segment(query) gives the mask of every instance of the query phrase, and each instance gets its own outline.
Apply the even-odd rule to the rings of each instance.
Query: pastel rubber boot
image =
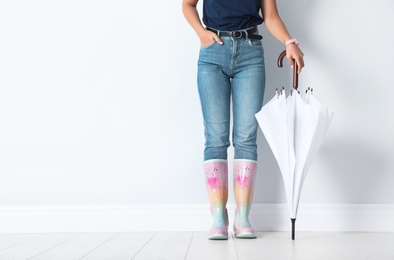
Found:
[[[246,160],[234,160],[234,172],[233,177],[234,189],[234,193],[236,204],[235,216],[234,221],[234,233],[237,238],[256,238],[256,234],[250,223],[249,219],[249,215],[253,198],[254,187],[257,165],[256,161]]]
[[[223,240],[228,239],[228,227],[229,223],[228,218],[228,214],[226,206],[228,198],[228,165],[226,160],[209,160],[204,163],[204,171],[207,190],[210,203],[210,208],[213,220],[213,223],[208,235],[208,239],[215,240]]]

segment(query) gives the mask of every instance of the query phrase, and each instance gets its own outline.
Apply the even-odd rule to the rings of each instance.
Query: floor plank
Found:
[[[31,239],[37,238],[37,237],[41,235],[42,234],[0,234],[0,251],[5,249],[27,241]]]
[[[339,260],[346,259],[328,246],[323,243],[316,238],[313,233],[309,232],[297,232],[295,240],[291,240],[291,236],[290,232],[276,232],[272,234],[278,242],[279,244],[283,245],[283,249],[286,250],[287,254],[291,256],[291,259],[296,260],[314,260],[318,259],[325,260]]]
[[[377,259],[381,260],[386,259],[394,259],[394,255],[392,251],[392,245],[382,243],[378,243],[379,240],[373,237],[376,237],[376,233],[342,232],[321,232],[315,234],[316,238],[336,252],[341,255],[346,259]],[[392,242],[394,238],[392,236],[391,240]]]
[[[214,259],[217,260],[238,260],[237,255],[234,246],[234,242],[232,236],[227,240],[209,240],[207,237],[209,232],[195,232],[191,242],[185,259],[188,260]]]
[[[153,237],[155,233],[149,233],[151,232],[143,233],[137,233],[121,233],[116,236],[104,244],[82,258],[81,260],[128,260],[132,259],[147,242]]]
[[[74,260],[80,259],[94,250],[100,246],[105,243],[116,235],[116,233],[84,233],[60,244],[30,258],[28,259],[35,260],[50,260],[54,259],[59,260]]]
[[[282,260],[292,259],[288,253],[285,248],[287,242],[282,240],[277,240],[272,232],[257,232],[257,239],[243,239],[235,238],[234,242],[238,257],[239,260],[262,260],[266,259],[273,260],[279,259]]]
[[[30,239],[24,242],[0,251],[0,259],[13,260],[25,260],[31,257],[41,253],[53,247],[63,243],[79,235],[79,234],[72,233],[62,234],[55,233],[53,234],[46,234],[35,237],[37,238]]]
[[[371,239],[373,239],[372,243],[376,245],[376,247],[380,248],[385,251],[393,255],[394,255],[394,233],[392,232],[375,232],[370,234]],[[367,234],[362,234],[365,235]]]
[[[163,232],[155,234],[152,238],[138,253],[133,259],[134,260],[183,260],[187,253],[193,234],[193,232]]]

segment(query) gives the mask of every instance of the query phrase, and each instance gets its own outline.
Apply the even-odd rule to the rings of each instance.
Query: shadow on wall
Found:
[[[323,166],[327,170],[323,172],[327,175],[322,177],[326,188],[324,192],[330,192],[328,195],[331,199],[340,203],[358,203],[361,201],[364,203],[376,203],[376,201],[385,203],[382,194],[387,183],[386,173],[389,167],[389,162],[383,150],[367,140],[364,140],[348,137],[343,139],[332,139],[320,148],[320,160]],[[391,197],[387,196],[388,200]],[[390,204],[390,201],[385,202]]]

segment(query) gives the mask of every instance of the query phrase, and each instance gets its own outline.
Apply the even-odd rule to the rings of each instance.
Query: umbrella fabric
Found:
[[[297,91],[292,91],[292,94],[287,99],[288,122],[287,126],[290,134],[290,145],[292,145],[293,151],[295,158],[295,164],[294,171],[287,176],[283,176],[289,209],[291,218],[295,220],[297,214],[301,190],[307,173],[304,169],[312,144],[314,133],[317,127],[319,111],[314,107],[309,105],[300,95]]]
[[[276,159],[282,175],[283,179],[291,218],[296,218],[301,190],[303,182],[307,173],[305,166],[306,162],[310,163],[313,157],[310,153],[310,147],[316,147],[312,145],[315,130],[318,124],[318,120],[319,112],[317,108],[308,104],[300,95],[297,91],[293,91],[286,99],[284,90],[278,93],[256,114],[256,118],[263,133]]]
[[[283,92],[277,91],[275,96],[256,114],[256,118],[277,161],[281,172],[288,175],[294,171],[295,163],[295,156],[292,150],[293,150],[290,144],[290,134],[288,133],[287,120],[287,113],[285,93],[283,89]]]
[[[311,145],[304,167],[303,171],[305,176],[307,171],[308,172],[311,165],[313,161],[313,159],[317,153],[323,141],[328,129],[333,117],[333,112],[327,107],[322,104],[312,95],[312,91],[308,90],[305,96],[305,101],[310,105],[316,108],[319,112],[318,120],[316,128],[314,132],[313,139]]]

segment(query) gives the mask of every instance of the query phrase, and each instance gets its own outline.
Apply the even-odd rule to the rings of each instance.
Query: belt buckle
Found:
[[[232,31],[231,34],[232,37],[235,38],[241,38],[242,36],[242,31]]]

